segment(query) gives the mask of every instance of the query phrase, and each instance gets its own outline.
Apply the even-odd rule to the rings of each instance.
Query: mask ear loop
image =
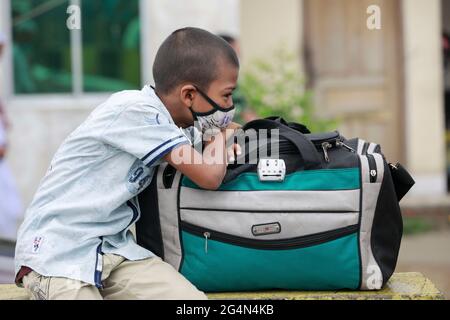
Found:
[[[189,108],[190,111],[193,117],[194,123],[194,127],[198,129],[200,133],[201,131],[202,133],[202,127],[199,121],[198,120],[198,113],[193,110],[193,106],[192,104]],[[192,96],[190,93],[189,95],[192,100]]]
[[[211,114],[218,110],[223,112],[227,112],[232,110],[236,107],[233,105],[231,107],[227,108],[220,107],[219,105],[206,94],[196,86],[194,86],[196,89],[202,96],[215,110],[213,110],[203,113],[198,113],[196,114],[202,116]]]

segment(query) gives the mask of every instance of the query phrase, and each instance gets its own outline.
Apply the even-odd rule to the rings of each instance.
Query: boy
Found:
[[[225,175],[226,159],[211,159],[209,150],[221,150],[215,154],[226,154],[224,127],[236,127],[231,121],[234,109],[231,95],[238,78],[239,62],[233,49],[223,40],[206,31],[195,28],[183,28],[172,33],[159,48],[153,67],[155,88],[147,86],[140,91],[124,91],[113,95],[104,103],[95,109],[85,122],[65,140],[55,155],[46,174],[27,212],[25,220],[19,231],[16,249],[16,283],[25,287],[35,299],[206,299],[205,294],[199,291],[172,267],[137,244],[129,229],[140,216],[136,200],[137,194],[150,184],[156,166],[165,160],[205,189],[217,189]],[[190,142],[180,129],[192,126],[196,120],[201,130],[220,129],[206,145],[205,152],[200,154],[192,148]],[[202,158],[201,163],[180,162],[174,159],[187,154]]]
[[[258,118],[256,112],[250,107],[246,98],[242,92],[239,85],[235,89],[233,96],[234,104],[236,109],[235,114],[234,121],[240,123],[245,123],[249,122]],[[239,59],[241,50],[240,48],[240,44],[238,40],[232,36],[227,34],[220,34],[219,36],[229,43],[230,45],[235,51]]]

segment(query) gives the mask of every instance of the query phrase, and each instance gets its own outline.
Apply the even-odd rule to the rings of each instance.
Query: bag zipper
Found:
[[[330,162],[330,159],[327,150],[332,148],[335,147],[341,147],[351,152],[356,153],[356,151],[351,147],[344,143],[345,142],[341,139],[343,138],[335,138],[331,143],[328,141],[326,141],[321,143],[321,147],[324,154],[324,157],[326,162]]]
[[[180,210],[198,211],[202,211],[225,212],[232,212],[255,213],[312,213],[310,214],[319,213],[329,213],[333,214],[348,213],[355,213],[360,211],[342,210],[267,210],[261,209],[257,210],[243,209],[219,209],[215,208],[187,207],[180,207]]]
[[[332,144],[328,142],[323,142],[321,145],[324,155],[325,160],[326,162],[330,162],[329,156],[327,150],[331,148],[332,148]]]
[[[198,226],[182,221],[180,225],[182,230],[205,239],[205,253],[208,254],[208,240],[215,240],[239,246],[264,250],[281,250],[301,248],[307,247],[320,244],[334,240],[353,233],[359,229],[359,225],[354,225],[329,231],[294,238],[277,240],[259,240],[240,237],[227,234],[221,232]]]
[[[207,255],[208,251],[208,248],[207,243],[208,245],[208,240],[210,237],[210,232],[206,232],[208,231],[204,232],[203,234],[205,238],[205,252]]]
[[[341,136],[336,137],[338,138],[333,137],[333,138],[318,140],[311,140],[315,147],[322,150],[324,158],[326,162],[330,162],[330,158],[328,152],[329,149],[336,147],[340,147],[345,149],[356,154],[356,150],[346,144]],[[279,147],[278,152],[281,154],[298,154],[298,150],[295,149],[289,141],[281,140],[279,143]]]
[[[344,147],[346,149],[351,152],[356,153],[356,150],[353,148],[344,143],[344,141],[340,139],[338,139],[337,138],[336,145],[340,147]]]

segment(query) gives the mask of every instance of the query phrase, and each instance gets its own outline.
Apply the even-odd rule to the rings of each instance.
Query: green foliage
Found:
[[[420,217],[405,217],[403,220],[403,231],[404,235],[412,235],[424,233],[433,230],[434,228],[433,224],[430,221]]]
[[[283,49],[275,51],[270,62],[265,60],[255,60],[247,71],[244,71],[241,77],[240,86],[249,106],[261,117],[275,116],[280,116],[290,122],[298,122],[304,124],[313,132],[321,132],[333,130],[337,128],[339,121],[336,119],[322,119],[317,116],[314,111],[313,98],[312,92],[304,89],[305,85],[304,77],[299,72],[300,68],[295,55],[289,53]]]

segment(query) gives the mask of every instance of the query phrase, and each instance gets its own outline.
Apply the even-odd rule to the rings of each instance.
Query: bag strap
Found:
[[[281,120],[274,120],[271,118],[267,118],[265,119],[260,119],[254,120],[246,124],[243,128],[244,131],[252,129],[256,130],[263,129],[278,129],[280,138],[290,141],[297,149],[305,169],[309,169],[314,168],[321,167],[321,161],[317,150],[313,143],[305,136],[302,132],[295,130],[284,123],[285,121],[279,118]],[[245,150],[247,155],[249,150]]]
[[[268,120],[272,120],[276,122],[280,123],[289,127],[304,134],[309,134],[312,132],[304,125],[299,123],[293,122],[288,122],[283,119],[283,118],[275,116],[271,116],[264,119]]]

